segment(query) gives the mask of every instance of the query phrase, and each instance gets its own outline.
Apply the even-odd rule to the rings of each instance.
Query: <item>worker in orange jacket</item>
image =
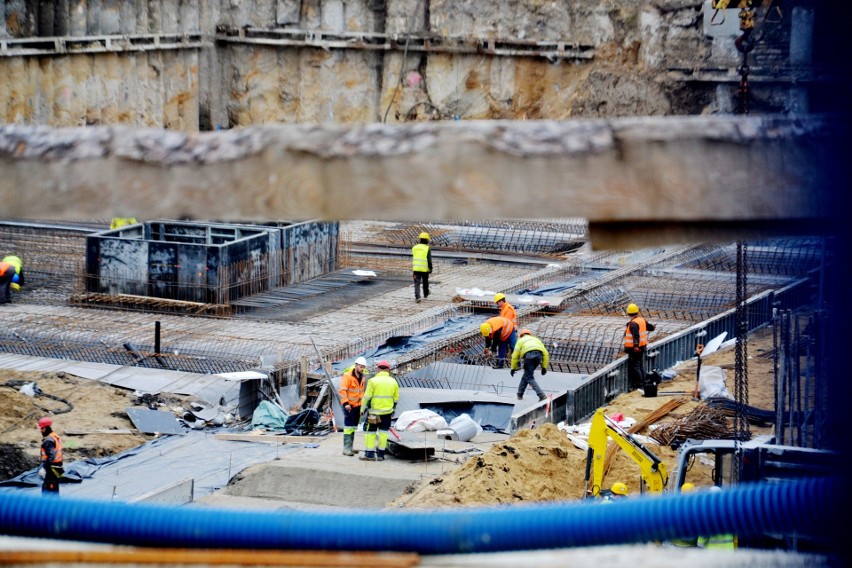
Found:
[[[39,472],[39,476],[43,478],[42,495],[59,495],[59,479],[64,472],[63,463],[63,449],[62,442],[58,435],[52,430],[52,419],[48,417],[44,417],[38,420],[38,425],[43,437],[40,453],[40,460],[41,466]]]
[[[643,388],[645,383],[644,355],[647,349],[649,332],[655,329],[654,325],[646,321],[644,317],[639,315],[639,307],[634,303],[630,303],[626,309],[627,316],[631,318],[625,329],[624,338],[624,350],[628,356],[628,364],[627,371],[629,383],[631,389]]]
[[[506,299],[505,295],[502,293],[497,293],[494,297],[494,301],[500,310],[499,316],[503,317],[513,322],[517,327],[517,317],[515,309]]]
[[[497,362],[494,368],[504,368],[506,361],[506,355],[514,350],[517,339],[517,332],[516,325],[509,319],[500,316],[496,316],[489,319],[480,326],[481,335],[485,338],[485,354],[497,354]]]
[[[367,379],[367,363],[365,357],[358,357],[353,366],[345,371],[342,377],[339,391],[340,401],[344,414],[343,439],[344,443],[343,456],[354,456],[353,446],[355,433],[360,420],[362,399],[365,391]]]

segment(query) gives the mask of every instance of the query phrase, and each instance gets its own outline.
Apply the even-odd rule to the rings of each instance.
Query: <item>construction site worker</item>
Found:
[[[122,218],[116,217],[111,220],[110,229],[116,229],[125,226],[136,224],[139,223],[135,217],[126,218]]]
[[[601,491],[602,503],[607,504],[611,503],[629,496],[629,488],[622,482],[616,482],[611,486],[609,490],[605,490]]]
[[[517,391],[517,399],[521,401],[528,385],[532,387],[541,402],[547,397],[534,379],[534,371],[540,364],[542,377],[546,374],[549,361],[549,354],[542,341],[534,336],[528,328],[520,330],[520,336],[513,350],[511,358],[511,375],[513,376],[518,369],[522,358],[524,372]]]
[[[500,316],[496,316],[489,319],[480,326],[480,333],[485,339],[485,346],[484,355],[497,353],[497,360],[495,368],[503,368],[505,365],[507,353],[513,353],[517,340],[517,333],[516,326],[512,321]]]
[[[362,415],[366,421],[365,448],[364,454],[358,457],[362,460],[370,460],[383,461],[393,414],[399,399],[399,386],[396,380],[390,373],[390,365],[386,360],[382,360],[377,363],[378,372],[368,380],[362,404]],[[376,447],[376,432],[378,432],[378,447]]]
[[[494,301],[500,310],[499,316],[503,317],[513,322],[517,327],[517,317],[515,309],[506,299],[505,295],[502,293],[497,293],[494,297]]]
[[[425,232],[421,232],[419,236],[419,243],[412,247],[413,265],[413,277],[414,283],[415,301],[419,303],[421,300],[420,288],[422,283],[423,299],[428,298],[429,294],[429,277],[433,268],[429,234]]]
[[[340,401],[344,414],[343,443],[343,456],[354,456],[353,448],[354,438],[361,414],[361,402],[365,391],[367,375],[366,371],[367,363],[365,357],[358,357],[352,367],[345,370],[342,376],[339,391]]]
[[[2,262],[6,262],[12,264],[15,269],[15,273],[12,278],[12,281],[10,285],[10,290],[18,292],[24,284],[24,280],[23,263],[20,257],[13,255],[8,255],[2,259]]]
[[[39,476],[43,478],[42,495],[59,495],[59,479],[64,472],[63,463],[63,452],[61,439],[52,429],[52,419],[48,417],[41,417],[37,423],[43,437],[40,453],[40,465]]]
[[[631,389],[642,388],[645,383],[644,356],[647,349],[648,339],[648,333],[656,328],[639,314],[639,308],[634,302],[626,307],[626,312],[630,319],[626,326],[624,336],[624,350],[628,356],[628,378]]]
[[[5,259],[0,262],[0,304],[11,302],[11,286],[16,275],[16,267]]]
[[[727,533],[710,536],[698,536],[696,540],[697,546],[701,548],[721,550],[735,550],[737,547],[737,540],[734,534]],[[712,493],[717,493],[722,491],[722,488],[714,485],[708,490]]]
[[[687,548],[697,546],[697,537],[688,537],[686,538],[672,539],[670,542],[672,546]],[[680,492],[683,494],[695,493],[695,484],[688,482],[681,485]]]

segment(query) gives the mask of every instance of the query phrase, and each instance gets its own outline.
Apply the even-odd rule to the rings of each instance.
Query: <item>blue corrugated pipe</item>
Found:
[[[806,536],[830,536],[831,520],[840,517],[839,479],[807,479],[780,483],[744,484],[724,492],[636,497],[605,506],[589,501],[428,511],[414,510],[381,512],[353,511],[319,513],[205,509],[30,496],[0,492],[0,534],[158,547],[344,550],[375,550],[440,554],[523,550],[634,543],[730,532],[745,537],[769,533]]]

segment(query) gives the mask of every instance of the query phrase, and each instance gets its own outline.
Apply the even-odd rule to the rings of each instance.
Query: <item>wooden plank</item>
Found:
[[[301,566],[396,567],[405,568],[418,565],[421,559],[417,553],[378,552],[286,551],[260,550],[232,550],[136,548],[132,549],[94,550],[0,550],[0,564],[73,564],[77,563],[118,564],[204,565]]]

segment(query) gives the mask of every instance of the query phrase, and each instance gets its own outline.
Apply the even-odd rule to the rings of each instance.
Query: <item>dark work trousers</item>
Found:
[[[641,349],[638,353],[632,350],[627,351],[628,357],[627,367],[629,384],[631,389],[643,388],[645,381],[644,359],[645,349]]]
[[[46,475],[43,480],[42,491],[43,496],[44,494],[59,496],[59,476],[63,473],[63,469],[61,468],[45,466]]]
[[[542,355],[541,351],[529,351],[524,355],[523,362],[523,366],[524,372],[518,388],[518,398],[522,398],[528,385],[531,386],[540,399],[544,398],[545,394],[535,380],[534,375],[535,368],[538,368],[542,361]]]
[[[497,340],[498,341],[497,348],[497,359],[496,368],[504,368],[506,365],[506,358],[508,354],[510,356],[514,349],[517,342],[517,330],[515,330],[505,342]]]
[[[343,407],[344,419],[344,427],[353,427],[357,428],[359,422],[361,417],[361,406],[351,406],[349,411],[346,410],[345,406]]]
[[[421,295],[420,291],[421,283],[422,283],[423,298],[428,298],[429,294],[429,272],[421,272],[413,271],[414,281],[415,300],[420,299]]]
[[[0,304],[11,302],[11,286],[12,280],[15,274],[15,268],[9,268],[4,274],[0,274]]]

